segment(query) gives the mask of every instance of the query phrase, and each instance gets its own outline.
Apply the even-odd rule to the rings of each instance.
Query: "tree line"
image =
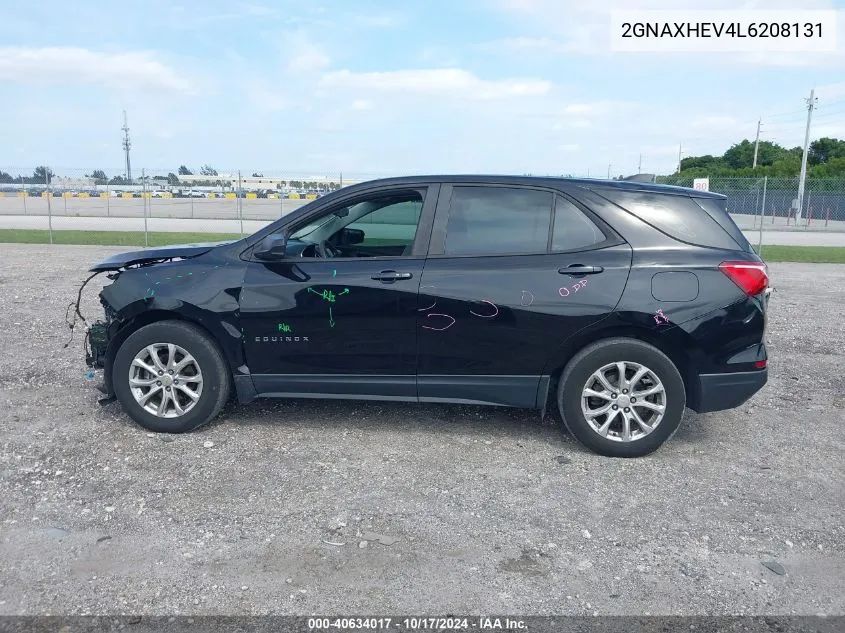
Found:
[[[700,177],[799,177],[803,151],[801,147],[787,148],[769,141],[760,141],[757,156],[757,167],[754,169],[754,142],[744,138],[741,142],[732,145],[720,156],[708,155],[684,157],[680,163],[680,170],[675,172],[674,176],[691,178]],[[808,149],[807,174],[808,178],[845,178],[845,140],[827,137],[823,137],[812,142]]]

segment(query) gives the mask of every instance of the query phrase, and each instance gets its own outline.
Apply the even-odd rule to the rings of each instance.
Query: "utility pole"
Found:
[[[758,158],[759,140],[761,128],[761,119],[758,119],[758,123],[757,127],[755,143],[754,150],[753,165],[752,169],[756,169]]]
[[[798,190],[798,207],[796,213],[796,222],[802,218],[803,205],[809,145],[810,141],[810,128],[813,109],[817,100],[814,96],[814,90],[812,88],[809,99],[806,99],[808,112],[807,122],[806,126],[804,148],[802,158],[801,167]]]
[[[678,166],[677,170],[679,174],[681,170],[682,150],[682,144],[679,144],[678,165]]]
[[[131,185],[132,179],[131,173],[130,154],[131,143],[130,140],[126,111],[124,109],[123,114],[124,124],[122,128],[123,132],[124,132],[123,147],[125,154],[126,178]]]
[[[607,175],[607,179],[609,180],[611,176],[610,177],[611,171],[611,164],[608,165]]]
[[[642,173],[642,156],[641,152],[639,156],[638,169],[638,174]]]

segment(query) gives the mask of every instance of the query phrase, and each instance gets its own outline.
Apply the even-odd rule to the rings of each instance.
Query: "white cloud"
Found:
[[[372,101],[368,100],[356,100],[352,102],[351,107],[354,110],[363,111],[372,109],[374,105]]]
[[[482,79],[465,70],[453,68],[358,73],[344,70],[329,73],[324,76],[320,83],[324,87],[357,89],[409,93],[413,92],[420,93],[459,96],[463,98],[483,100],[543,96],[550,92],[552,85],[549,81],[528,78],[522,79],[488,80]]]
[[[595,102],[571,103],[563,109],[564,114],[571,115],[596,116],[602,116],[615,113],[617,114],[626,109],[633,107],[633,104],[628,104],[623,102],[603,101],[597,101]]]
[[[301,73],[307,73],[322,70],[330,65],[331,59],[322,46],[313,41],[304,31],[286,34],[284,44],[288,52],[289,60],[287,64],[287,69],[292,72]]]
[[[189,94],[195,93],[196,87],[193,82],[159,60],[154,53],[142,51],[117,53],[111,52],[100,52],[77,47],[28,48],[23,47],[0,47],[0,80],[19,82],[69,83],[74,84],[84,83],[105,84],[110,86],[124,88],[128,87],[161,89]]]
[[[580,150],[580,145],[576,144],[566,144],[559,146],[559,150],[566,152],[572,152]]]

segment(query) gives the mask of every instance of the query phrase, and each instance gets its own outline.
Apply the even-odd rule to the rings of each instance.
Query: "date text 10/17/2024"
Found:
[[[308,629],[313,630],[387,630],[394,629],[417,630],[474,630],[526,631],[527,627],[523,620],[504,617],[475,617],[471,618],[449,617],[415,617],[397,618],[383,617],[321,618],[308,618]]]

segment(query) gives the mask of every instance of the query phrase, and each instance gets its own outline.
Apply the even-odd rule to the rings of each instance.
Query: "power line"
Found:
[[[845,99],[840,100],[827,103],[826,105],[829,106],[841,104],[845,104]]]
[[[830,117],[831,116],[839,116],[845,113],[845,108],[842,109],[830,112],[824,112],[820,114],[817,115],[817,119]]]

